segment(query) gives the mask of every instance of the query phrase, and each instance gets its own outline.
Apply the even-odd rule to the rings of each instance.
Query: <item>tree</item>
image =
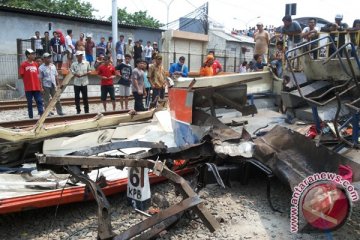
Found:
[[[154,18],[148,15],[147,11],[141,11],[135,12],[132,14],[127,12],[126,7],[123,9],[118,8],[118,20],[120,23],[127,24],[150,27],[157,28],[158,28],[164,25]],[[109,17],[110,22],[111,21],[111,17]]]
[[[38,10],[45,10],[50,12],[59,13],[78,16],[85,17],[89,17],[94,18],[93,12],[96,11],[90,3],[86,1],[78,0],[0,0],[0,4],[11,6],[31,9]]]

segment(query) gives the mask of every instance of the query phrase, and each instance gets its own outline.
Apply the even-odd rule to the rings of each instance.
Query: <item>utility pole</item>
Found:
[[[167,9],[167,18],[166,29],[168,30],[169,25],[168,27],[169,21],[169,14],[170,6],[173,2],[175,0],[170,0],[169,4],[167,1],[163,0],[158,0],[160,1],[166,5]]]
[[[112,52],[113,62],[116,63],[116,52],[115,45],[117,41],[118,37],[118,13],[117,4],[117,0],[112,0],[112,35],[113,39],[112,44]]]

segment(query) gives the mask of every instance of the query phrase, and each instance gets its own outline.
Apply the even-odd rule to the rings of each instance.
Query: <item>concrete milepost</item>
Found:
[[[130,167],[128,170],[128,177],[127,196],[129,204],[135,208],[143,211],[148,209],[150,207],[151,203],[151,194],[150,189],[149,178],[148,174],[149,170],[148,168],[134,167]]]

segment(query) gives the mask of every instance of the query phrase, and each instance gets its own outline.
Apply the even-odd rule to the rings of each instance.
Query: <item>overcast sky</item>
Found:
[[[128,11],[132,13],[141,10],[146,10],[148,14],[158,20],[162,23],[166,24],[167,9],[167,5],[172,2],[169,6],[169,22],[173,21],[191,12],[204,3],[209,2],[209,16],[210,20],[223,24],[230,31],[233,27],[243,29],[247,23],[248,26],[255,26],[256,22],[260,21],[267,25],[281,26],[282,22],[281,20],[285,13],[285,3],[297,3],[297,13],[296,17],[315,16],[323,18],[332,22],[336,14],[344,14],[344,19],[342,20],[352,26],[353,20],[360,17],[360,12],[355,9],[360,9],[360,0],[303,0],[299,1],[279,0],[237,0],[239,1],[231,0],[117,0],[118,8],[122,8],[126,7]],[[111,15],[111,10],[112,0],[86,0],[92,3],[95,9],[100,10],[94,14],[98,17],[102,17],[106,18]]]

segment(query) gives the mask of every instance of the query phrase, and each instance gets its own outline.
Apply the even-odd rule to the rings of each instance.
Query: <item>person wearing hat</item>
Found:
[[[213,71],[213,75],[216,75],[222,71],[223,71],[223,68],[221,64],[215,57],[215,52],[212,50],[208,52],[208,55],[212,55],[213,57],[213,61],[212,65]]]
[[[205,61],[200,69],[200,76],[213,76],[214,74],[213,68],[212,66],[214,62],[214,56],[212,54],[208,54],[210,55],[207,55],[206,61]]]
[[[344,23],[342,23],[343,15],[341,14],[336,14],[335,17],[335,23],[330,23],[325,26],[326,27],[321,28],[321,31],[325,32],[329,32],[330,34],[329,36],[333,39],[335,46],[335,47],[331,44],[329,47],[329,56],[330,56],[339,48],[343,45],[345,44],[345,37],[346,33],[339,33],[337,32],[342,32],[348,29],[348,24]],[[343,53],[342,49],[339,53],[341,57]]]
[[[342,21],[343,19],[343,15],[341,14],[337,14],[335,17],[335,22],[337,25],[337,31],[342,32],[344,33],[340,33],[339,33],[337,45],[337,48],[339,48],[345,44],[345,39],[346,33],[343,32],[346,31],[349,27],[347,23],[343,23]],[[343,55],[343,51],[342,49],[339,53],[342,58]]]
[[[153,90],[152,98],[152,102],[154,102],[158,95],[160,99],[164,99],[165,93],[165,88],[167,84],[165,71],[163,66],[162,63],[162,56],[158,53],[154,58],[154,64],[149,65],[148,78],[151,84],[152,92]]]
[[[268,48],[270,41],[270,36],[268,32],[269,31],[264,30],[263,23],[259,22],[258,22],[256,26],[257,26],[257,30],[254,34],[254,38],[255,44],[254,54],[258,54],[262,55],[264,63],[267,63],[268,55]]]
[[[75,103],[77,114],[81,114],[80,101],[80,93],[81,93],[83,101],[85,113],[89,113],[88,95],[88,91],[87,86],[89,83],[88,76],[91,72],[90,67],[90,63],[84,60],[83,52],[78,50],[75,54],[77,61],[73,62],[70,68],[70,70],[74,76],[74,85]]]
[[[128,38],[128,42],[129,43],[125,44],[125,55],[128,54],[131,56],[132,59],[134,56],[134,47],[132,43],[132,38],[130,37]]]
[[[43,56],[43,62],[44,62],[39,68],[39,74],[43,89],[44,89],[43,94],[45,107],[46,109],[49,103],[50,97],[50,96],[53,98],[56,92],[57,87],[59,84],[58,73],[56,68],[54,64],[52,63],[51,59],[52,55],[48,53],[44,53]],[[55,106],[56,106],[56,110],[58,115],[64,115],[60,101],[58,99]],[[55,114],[52,112],[50,112],[50,116],[51,115]]]
[[[28,113],[29,118],[31,119],[33,118],[33,114],[32,99],[34,98],[36,103],[39,115],[42,115],[44,111],[43,106],[43,100],[41,95],[41,91],[43,91],[39,78],[39,74],[38,67],[37,63],[34,61],[35,57],[35,51],[31,49],[26,49],[25,54],[27,59],[20,65],[19,73],[23,80],[25,93],[27,101]]]
[[[109,56],[105,56],[104,59],[104,63],[98,67],[98,75],[101,79],[101,100],[103,104],[104,110],[105,111],[107,111],[106,102],[108,92],[109,93],[112,104],[113,111],[115,111],[116,106],[115,97],[115,91],[113,81],[115,79],[116,75],[114,66],[111,64],[111,60]]]
[[[143,70],[146,63],[146,61],[142,59],[137,59],[135,62],[136,67],[133,70],[131,76],[132,87],[132,91],[134,98],[134,110],[137,111],[146,111],[146,110],[143,104],[143,97],[146,97],[146,93],[144,81],[144,72]]]

